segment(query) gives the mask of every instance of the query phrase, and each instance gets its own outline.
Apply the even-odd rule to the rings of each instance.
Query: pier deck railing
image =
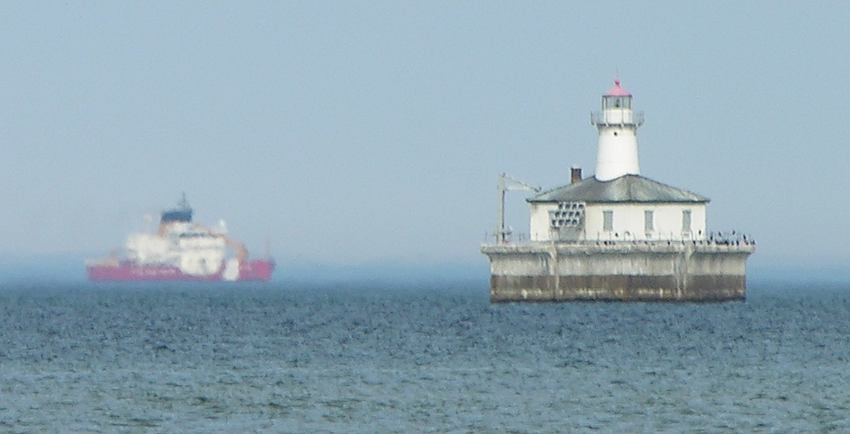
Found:
[[[682,238],[664,237],[647,240],[629,239],[625,238],[615,239],[608,237],[587,238],[574,240],[560,240],[532,241],[529,235],[524,233],[515,233],[500,243],[493,234],[486,234],[482,245],[490,246],[503,245],[541,245],[562,244],[566,245],[625,246],[634,245],[657,246],[687,245],[702,246],[756,246],[756,240],[751,236],[734,231],[722,232],[708,232],[704,238]]]

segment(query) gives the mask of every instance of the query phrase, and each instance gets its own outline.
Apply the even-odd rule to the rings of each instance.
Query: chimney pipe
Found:
[[[574,184],[581,181],[582,179],[582,169],[579,167],[575,167],[575,166],[571,168],[571,184]]]

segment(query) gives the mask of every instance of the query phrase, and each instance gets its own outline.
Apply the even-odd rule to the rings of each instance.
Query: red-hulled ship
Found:
[[[250,260],[243,244],[228,237],[223,222],[216,228],[209,228],[192,222],[193,211],[184,195],[177,208],[162,212],[157,233],[136,233],[129,236],[126,243],[126,254],[123,259],[116,256],[87,262],[87,277],[93,281],[269,281],[276,264],[271,258]]]

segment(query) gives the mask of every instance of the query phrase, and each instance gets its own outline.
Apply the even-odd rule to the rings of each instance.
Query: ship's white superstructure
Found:
[[[127,258],[141,265],[170,265],[178,267],[183,273],[191,275],[211,275],[219,272],[227,254],[228,241],[226,234],[218,233],[197,224],[181,222],[162,223],[159,233],[152,234],[142,233],[133,234],[128,237],[126,244]]]

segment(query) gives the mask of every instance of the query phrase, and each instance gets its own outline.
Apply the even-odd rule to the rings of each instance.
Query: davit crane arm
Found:
[[[499,174],[498,189],[498,221],[496,231],[496,240],[499,245],[507,242],[511,233],[505,226],[505,193],[508,191],[528,191],[537,193],[541,191],[540,187],[533,186],[510,176],[505,173]]]

